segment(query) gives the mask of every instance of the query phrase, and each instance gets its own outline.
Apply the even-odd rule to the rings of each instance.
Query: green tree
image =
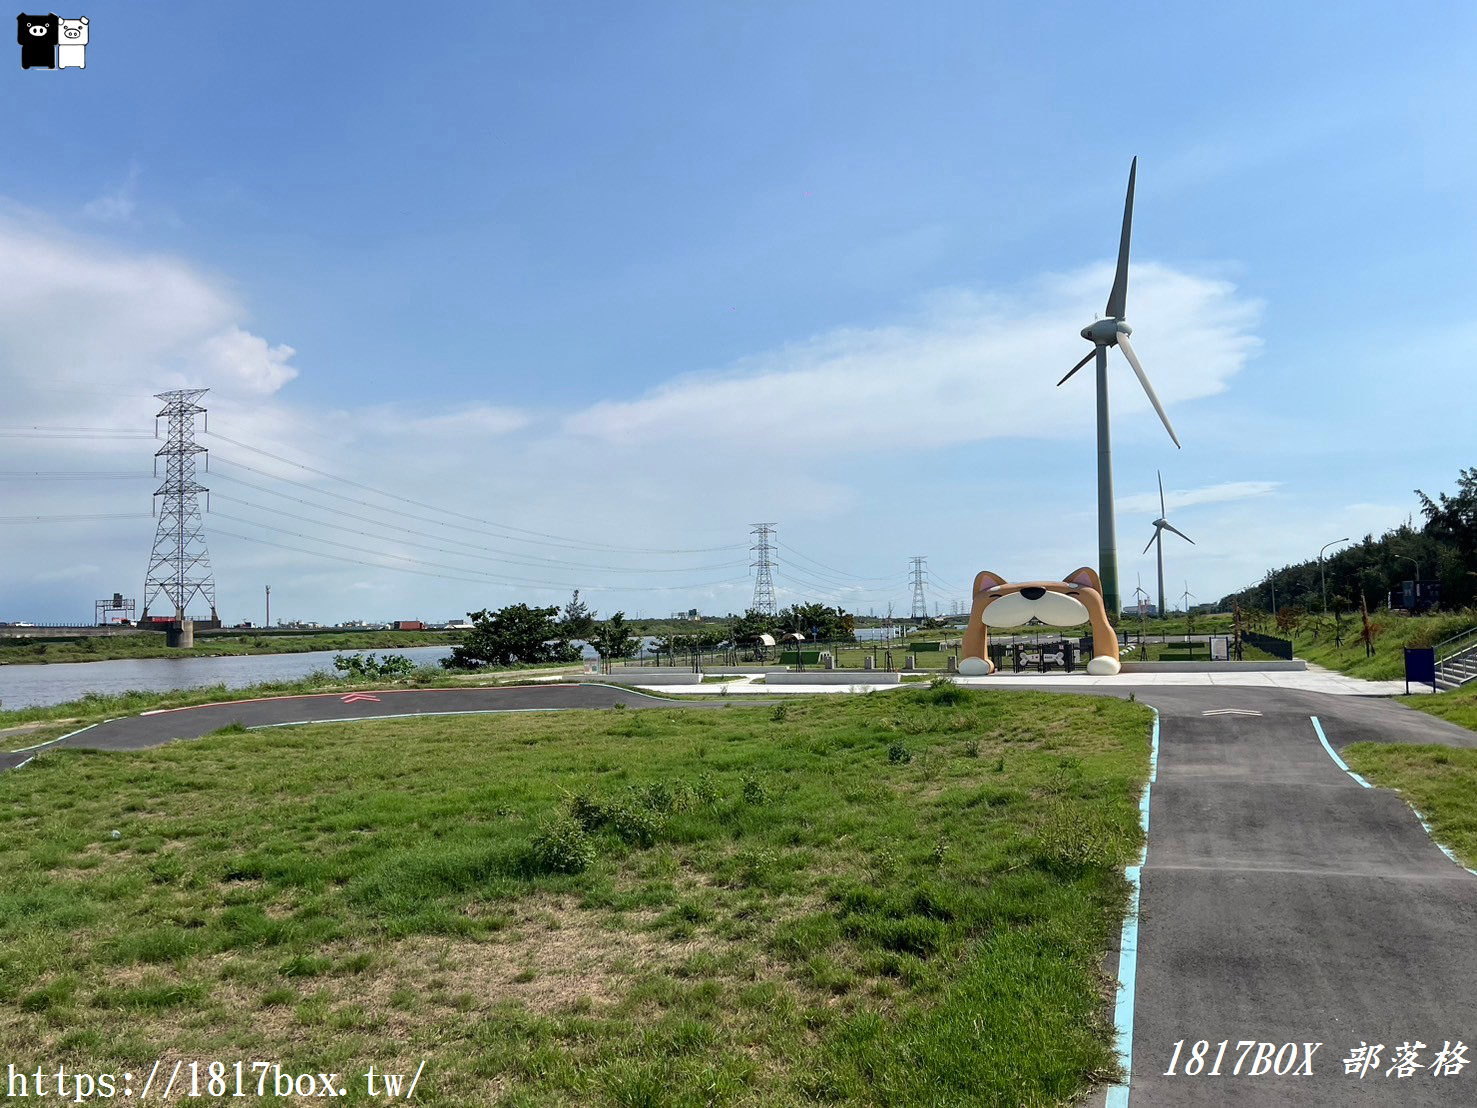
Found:
[[[443,667],[454,669],[475,669],[490,665],[505,666],[519,664],[578,661],[580,652],[561,636],[561,627],[554,621],[560,610],[556,607],[532,607],[519,603],[491,612],[487,609],[467,614],[475,626],[442,662]]]
[[[571,599],[564,608],[560,622],[560,635],[567,640],[588,640],[594,629],[596,613],[580,600],[579,590],[575,589]]]
[[[632,634],[622,611],[616,613],[596,628],[588,640],[603,661],[615,658],[628,658],[635,653],[639,645],[639,639]]]
[[[852,641],[855,636],[855,625],[853,616],[839,607],[832,608],[818,603],[792,605],[780,613],[777,619],[779,629],[784,632],[800,632],[809,640],[824,641]]]
[[[751,645],[759,635],[765,633],[774,634],[779,628],[776,618],[751,607],[740,617],[734,620],[729,629],[729,640],[737,646]]]

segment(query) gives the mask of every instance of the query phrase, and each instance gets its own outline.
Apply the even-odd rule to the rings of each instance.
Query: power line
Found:
[[[93,472],[79,471],[0,471],[0,478],[13,479],[62,480],[150,480],[154,475],[140,473],[134,474],[100,471]]]
[[[90,514],[68,515],[0,517],[0,524],[50,523],[71,522],[84,522],[123,519],[152,519],[153,517],[145,513],[133,513]]]
[[[365,561],[320,551],[273,542],[269,540],[243,535],[213,527],[212,531],[216,535],[273,547],[289,551],[367,567],[485,585],[489,583],[532,585],[563,590],[573,587],[571,583],[530,581],[510,578],[495,578],[490,575],[468,576],[454,576]],[[724,580],[671,586],[587,586],[593,590],[604,589],[612,591],[681,591],[741,583],[747,578],[733,578]],[[312,541],[341,546],[347,545],[305,536],[296,536]],[[455,573],[465,574],[478,572],[455,567],[440,567],[450,569]],[[400,559],[423,565],[437,565],[413,559]],[[253,521],[239,521],[258,527]],[[268,528],[277,532],[282,529]]]
[[[368,523],[380,528],[426,537],[423,531],[346,511],[299,497],[222,472],[217,468],[213,476],[321,511]],[[327,490],[319,490],[288,479],[278,478],[229,460],[228,465],[247,469],[252,472],[358,505],[373,511],[394,513],[394,518],[420,521],[439,528],[454,529],[459,533],[484,534],[506,541],[509,537],[376,505]],[[440,541],[466,547],[477,552],[494,554],[513,560],[533,559],[522,564],[559,566],[574,569],[585,569],[626,571],[618,567],[548,558],[526,552],[504,550],[445,536],[436,536]],[[641,570],[644,572],[687,572],[711,567],[671,567],[664,569]],[[264,505],[250,504],[260,510],[291,516],[292,514]],[[745,564],[741,562],[721,563],[725,567]],[[730,550],[739,548],[727,547],[718,550]],[[251,502],[236,500],[244,504]]]
[[[622,573],[655,573],[700,572],[744,566],[744,562],[740,561],[694,566],[655,568],[588,565],[546,559],[531,561],[509,556],[503,562],[541,568],[552,566],[580,570],[592,569]],[[322,524],[319,520],[259,504],[215,491],[213,498],[283,517],[313,524]],[[378,527],[425,537],[422,533],[409,528],[398,527],[348,513],[336,512],[350,518],[373,524]],[[400,544],[463,557],[470,556],[463,552],[403,539],[395,539]],[[382,534],[334,525],[335,530],[370,538],[384,538]],[[475,554],[502,553],[470,543],[457,543],[470,548]],[[222,516],[220,512],[212,512],[212,516]],[[238,520],[249,523],[254,521]]]
[[[818,561],[782,543],[776,543],[780,547],[802,559],[842,577],[866,581],[887,581],[896,580],[895,575],[880,577],[865,577],[836,569]]]
[[[239,447],[317,475],[384,497],[460,519],[515,533],[503,538],[514,538],[518,535],[526,535],[549,541],[541,545],[572,545],[577,548],[606,550],[627,553],[656,554],[712,552],[733,547],[674,549],[669,550],[631,547],[591,542],[497,523],[396,494],[321,470],[268,451],[238,441],[216,432],[214,437]]]

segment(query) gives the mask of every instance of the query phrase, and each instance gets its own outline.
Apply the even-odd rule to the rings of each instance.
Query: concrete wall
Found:
[[[765,684],[816,685],[888,685],[900,683],[901,676],[898,672],[880,671],[809,670],[801,671],[791,671],[766,671],[764,678]]]
[[[633,667],[629,669],[617,670],[609,674],[592,674],[584,675],[584,680],[598,683],[603,682],[626,685],[648,685],[653,686],[676,685],[696,685],[702,683],[702,674],[687,670],[665,670],[652,667]],[[715,693],[721,686],[715,683],[714,687]]]
[[[1302,659],[1286,660],[1165,662],[1147,662],[1123,661],[1121,670],[1122,674],[1139,673],[1189,673],[1212,672],[1262,672],[1307,671],[1307,662]]]

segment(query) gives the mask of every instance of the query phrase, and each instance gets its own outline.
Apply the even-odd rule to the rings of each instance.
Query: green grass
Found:
[[[1140,848],[1137,800],[1147,772],[1149,710],[1127,702],[941,688],[692,712],[662,709],[392,721],[225,734],[126,755],[52,751],[0,783],[0,1055],[85,1071],[139,1069],[155,1057],[275,1059],[299,1071],[427,1068],[416,1095],[425,1105],[1067,1104],[1113,1073],[1110,984],[1100,963],[1127,901],[1121,868]]]
[[[1349,766],[1374,784],[1398,790],[1427,820],[1437,841],[1451,849],[1469,868],[1477,868],[1477,749],[1432,745],[1356,743],[1341,751]]]
[[[460,634],[444,632],[400,632],[388,631],[290,635],[278,633],[260,634],[249,631],[237,633],[197,633],[192,649],[167,648],[163,633],[151,632],[113,636],[60,638],[43,641],[35,639],[0,636],[0,664],[43,664],[121,659],[236,656],[336,650],[341,651],[378,650],[454,644],[461,641]]]
[[[1413,695],[1400,698],[1403,704],[1442,718],[1473,731],[1477,731],[1477,681],[1463,687],[1434,694]]]
[[[1335,647],[1332,616],[1321,622],[1316,644],[1310,626],[1299,631],[1294,637],[1295,655],[1316,664],[1369,680],[1401,680],[1404,675],[1404,647],[1432,646],[1477,625],[1477,611],[1466,610],[1425,616],[1412,616],[1397,612],[1381,611],[1371,613],[1371,621],[1379,628],[1373,657],[1367,657],[1364,645],[1359,640],[1362,622],[1358,613],[1344,619],[1343,646]]]

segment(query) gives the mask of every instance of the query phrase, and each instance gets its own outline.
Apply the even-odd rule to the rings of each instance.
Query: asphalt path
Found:
[[[1072,690],[1079,695],[1133,695],[1161,711],[1157,777],[1151,788],[1149,845],[1141,874],[1129,1102],[1136,1108],[1209,1105],[1477,1105],[1477,877],[1446,857],[1395,793],[1361,786],[1322,746],[1313,716],[1333,750],[1361,741],[1477,746],[1477,734],[1386,700],[1268,688],[1124,686]],[[235,721],[249,727],[418,715],[579,709],[718,706],[714,701],[683,705],[606,685],[547,685],[484,689],[408,690],[237,701],[114,720],[53,745],[125,751],[203,735]],[[1446,1043],[1465,1042],[1470,1061],[1457,1075],[1437,1076],[1427,1068]],[[1345,1073],[1345,1061],[1360,1044],[1380,1045],[1379,1062],[1361,1077]],[[1404,1043],[1425,1043],[1409,1078],[1388,1073]],[[1260,1046],[1242,1050],[1244,1041],[1273,1044],[1268,1059],[1293,1073],[1255,1073]],[[1198,1074],[1188,1075],[1197,1041],[1209,1044]],[[0,754],[0,768],[12,768],[33,754]],[[1217,1077],[1209,1074],[1223,1039],[1228,1043]]]
[[[535,685],[482,688],[421,689],[319,694],[234,701],[159,711],[107,721],[45,745],[40,750],[72,748],[126,752],[156,746],[172,741],[197,738],[236,722],[249,728],[434,715],[511,713],[616,708],[699,708],[721,706],[717,701],[677,702],[607,685],[546,683]],[[0,754],[0,772],[21,766],[39,752],[34,750]]]
[[[1149,845],[1142,870],[1129,1100],[1134,1107],[1216,1105],[1477,1105],[1477,877],[1444,856],[1409,807],[1392,791],[1364,787],[1336,764],[1319,739],[1314,716],[1334,750],[1361,741],[1477,746],[1474,733],[1386,700],[1285,691],[1157,688],[1136,691],[1162,712],[1158,769],[1150,794]],[[1311,1068],[1311,1075],[1252,1074],[1260,1047],[1239,1047],[1246,1040],[1274,1044],[1290,1070]],[[1467,1044],[1468,1065],[1454,1076],[1436,1076],[1427,1068],[1447,1042]],[[1380,1044],[1379,1063],[1360,1076],[1345,1073],[1345,1061],[1360,1044]],[[1388,1073],[1404,1043],[1425,1043],[1410,1077]],[[1209,1043],[1199,1075],[1184,1074],[1196,1042]],[[1209,1075],[1223,1039],[1228,1042],[1218,1077]],[[1166,1077],[1182,1040],[1175,1075]],[[1308,1062],[1306,1043],[1321,1043]]]

